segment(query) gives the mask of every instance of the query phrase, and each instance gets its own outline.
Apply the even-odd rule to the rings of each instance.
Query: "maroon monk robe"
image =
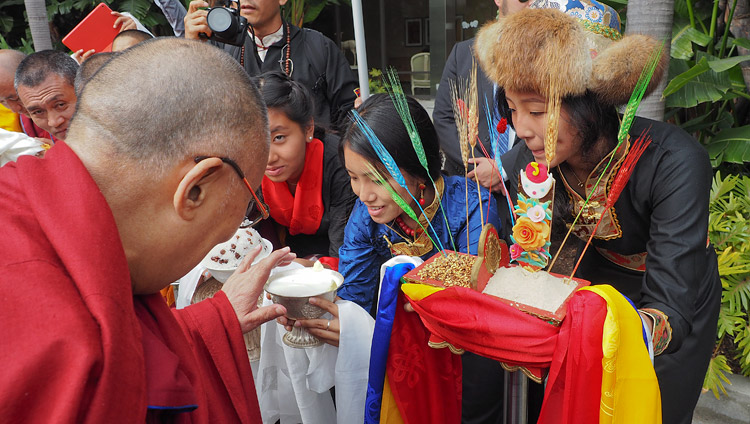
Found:
[[[0,169],[0,324],[0,422],[132,423],[159,420],[177,412],[177,422],[227,422],[260,423],[261,417],[239,323],[229,302],[222,293],[210,300],[173,313],[158,294],[133,297],[125,255],[111,211],[95,183],[74,152],[62,141],[49,150],[45,159],[25,157]]]

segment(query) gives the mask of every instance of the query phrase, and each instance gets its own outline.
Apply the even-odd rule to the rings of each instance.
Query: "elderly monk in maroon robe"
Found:
[[[230,238],[240,224],[252,196],[248,186],[259,187],[270,145],[267,118],[261,97],[240,66],[223,51],[202,43],[174,38],[147,41],[114,58],[89,81],[81,96],[65,142],[56,143],[44,159],[26,157],[0,170],[0,422],[111,423],[165,422],[218,423],[260,423],[261,418],[242,334],[286,312],[278,305],[257,309],[256,302],[271,269],[295,258],[288,250],[277,251],[253,267],[248,266],[257,253],[250,255],[214,298],[175,312],[167,307],[158,291],[188,272],[214,245]]]

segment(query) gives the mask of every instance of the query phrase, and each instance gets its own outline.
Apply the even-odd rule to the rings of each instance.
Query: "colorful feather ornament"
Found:
[[[421,206],[418,201],[410,191],[407,185],[404,177],[393,158],[373,131],[356,110],[351,110],[351,117],[363,133],[375,151],[377,155],[386,169],[397,184],[406,190],[422,214],[426,214]],[[428,223],[434,234],[440,250],[444,251],[445,249],[440,241],[436,231],[428,219]]]
[[[654,50],[642,72],[631,96],[625,108],[617,138],[617,144],[614,150],[616,152],[625,141],[629,138],[628,134],[636,116],[637,110],[659,62],[663,51],[664,43]],[[615,156],[614,154],[610,156],[609,161],[589,193],[559,247],[548,269],[552,269],[553,266],[580,217],[603,178],[607,173]]]
[[[640,137],[638,138],[629,151],[615,177],[605,203],[604,209],[585,245],[569,278],[572,279],[580,264],[582,259],[607,211],[615,204],[622,192],[634,170],[637,163],[643,153],[651,142],[651,138],[646,134],[648,130],[644,130]]]
[[[430,180],[435,191],[439,207],[443,217],[454,252],[456,249],[456,245],[453,239],[452,233],[442,203],[442,199],[438,195],[437,186],[430,173],[429,167],[426,156],[420,136],[410,112],[406,97],[395,69],[390,67],[383,78],[383,82],[406,129],[415,152],[421,165],[424,169]]]

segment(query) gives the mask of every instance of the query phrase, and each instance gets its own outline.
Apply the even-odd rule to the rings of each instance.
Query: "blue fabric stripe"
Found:
[[[367,424],[378,424],[380,420],[380,415],[390,339],[397,305],[397,298],[400,285],[400,278],[415,267],[411,264],[399,264],[386,269],[382,283],[372,343],[364,421]]]
[[[159,406],[149,405],[146,409],[153,410],[171,410],[177,412],[189,412],[197,409],[198,405],[171,406]]]

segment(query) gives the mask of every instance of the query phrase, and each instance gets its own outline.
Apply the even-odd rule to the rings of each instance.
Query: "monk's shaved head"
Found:
[[[117,53],[113,52],[102,52],[93,55],[86,59],[80,66],[76,74],[74,86],[76,95],[79,97],[86,82],[105,64],[114,57]]]
[[[18,51],[9,49],[0,49],[0,71],[5,73],[9,73],[14,76],[17,68],[20,63],[26,56],[23,52]]]
[[[155,178],[188,159],[198,155],[223,156],[235,159],[246,172],[250,170],[260,178],[265,167],[270,138],[265,107],[257,89],[237,62],[222,50],[205,43],[177,38],[158,38],[141,43],[115,56],[93,75],[82,90],[66,141],[80,156],[85,156],[100,164],[107,160],[113,168],[126,166],[130,173],[141,173],[146,178]]]
[[[1,104],[15,113],[26,113],[24,108],[17,94],[14,83],[16,70],[26,56],[25,54],[19,51],[7,49],[0,49],[0,104]]]

